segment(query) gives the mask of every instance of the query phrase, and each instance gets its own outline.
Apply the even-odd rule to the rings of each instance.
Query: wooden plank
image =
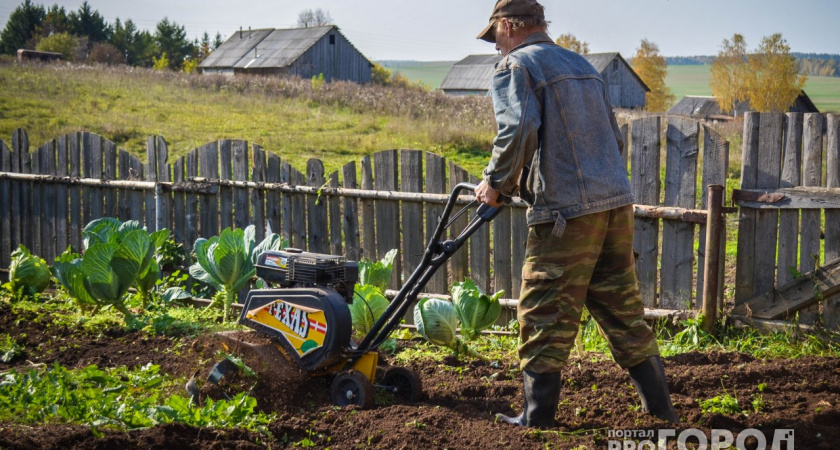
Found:
[[[82,188],[78,186],[72,186],[69,188],[70,198],[69,221],[69,245],[77,252],[83,251],[83,245],[81,235],[81,231],[84,226],[83,217],[82,194]],[[70,135],[69,146],[69,175],[72,177],[80,177],[82,169],[82,152],[81,145],[82,141],[80,133],[74,133]]]
[[[624,168],[627,169],[628,165],[630,149],[629,140],[629,124],[625,124],[620,127],[620,134],[621,134],[624,146],[623,150],[621,153]]]
[[[470,255],[470,277],[476,284],[481,289],[486,293],[491,292],[492,285],[491,284],[492,277],[490,271],[490,225],[485,225],[478,229],[469,239]],[[480,180],[473,176],[469,176],[470,183],[477,185]]]
[[[794,279],[794,271],[797,270],[799,223],[799,210],[791,210],[780,211],[779,218],[779,231],[776,282],[776,286],[783,286]],[[780,188],[792,188],[800,185],[801,159],[801,151],[803,132],[803,115],[799,113],[788,113],[786,117],[786,136],[783,154],[783,163],[780,184]]]
[[[117,160],[118,180],[130,180],[129,153],[123,149],[119,149],[117,155]],[[130,220],[129,200],[128,199],[131,189],[121,189],[118,194],[118,216],[122,221]]]
[[[233,158],[233,179],[239,181],[248,181],[248,175],[250,171],[250,163],[249,150],[247,141],[239,140],[235,140],[231,143]],[[250,223],[249,198],[249,193],[247,188],[234,188],[234,225],[238,228],[246,228]]]
[[[266,215],[267,225],[270,229],[272,233],[281,234],[281,206],[280,193],[276,191],[272,190],[266,193]],[[280,183],[281,169],[280,170],[281,159],[276,155],[268,152],[267,159],[266,182],[271,183]]]
[[[220,230],[233,227],[233,213],[233,188],[224,186],[221,186],[218,194],[220,209]],[[219,157],[220,179],[225,180],[233,180],[233,173],[232,168],[233,160],[232,141],[228,140],[223,140],[219,142]]]
[[[840,188],[840,118],[834,114],[827,114],[826,161],[826,187],[831,188]],[[825,210],[825,239],[824,243],[825,253],[825,260],[829,261],[840,258],[840,211],[834,210]],[[840,326],[840,296],[835,295],[825,299],[823,303],[823,322],[827,329],[836,331]]]
[[[307,202],[307,196],[302,193],[297,193],[292,196],[290,217],[292,217],[292,235],[293,241],[292,246],[302,249],[307,249],[307,212],[306,208]],[[290,166],[290,186],[301,186],[306,185],[306,177],[303,173]]]
[[[327,204],[326,197],[319,195],[309,195],[307,199],[308,241],[308,247],[312,252],[321,253],[329,253],[329,244]],[[325,172],[323,163],[319,160],[313,158],[308,160],[307,165],[307,180],[306,185],[319,188],[325,185]]]
[[[257,242],[261,242],[265,237],[265,191],[262,189],[252,189],[250,193],[250,198],[252,217],[251,223],[255,226],[255,233]],[[266,176],[266,164],[265,151],[258,144],[253,144],[252,165],[251,181],[258,183],[264,183]]]
[[[281,198],[281,226],[280,230],[281,236],[285,239],[289,246],[295,247],[293,235],[292,197],[290,194],[283,194]],[[291,173],[292,167],[286,161],[281,161],[280,166],[280,182],[291,185]]]
[[[450,285],[457,282],[462,282],[468,277],[469,259],[469,245],[465,245],[450,258],[450,275],[451,273]],[[459,183],[464,182],[469,180],[469,175],[466,170],[457,165],[453,162],[449,161],[450,188],[454,188]],[[454,238],[463,231],[469,221],[466,214],[460,217],[453,222],[449,229],[449,238]],[[453,210],[453,215],[461,208],[457,205]]]
[[[699,122],[689,119],[671,116],[667,131],[665,195],[665,205],[692,209],[696,206],[697,162],[699,150]],[[663,225],[660,305],[661,309],[691,309],[693,286],[693,266],[694,224],[675,221],[665,221]]]
[[[117,180],[117,147],[115,143],[109,140],[102,138],[103,164],[103,180]],[[104,215],[108,217],[119,217],[117,189],[107,187],[103,189],[104,199]]]
[[[15,213],[12,211],[11,190],[11,182],[5,178],[0,181],[0,211],[4,211],[0,216],[0,267],[6,268],[10,267],[11,259],[10,255],[13,250],[12,245],[12,215]],[[4,141],[0,140],[0,171],[5,172],[11,172],[11,165],[12,153]]]
[[[157,136],[156,140],[157,172],[157,180],[163,182],[171,182],[171,177],[170,168],[168,162],[168,145],[163,137]],[[164,228],[171,230],[172,226],[172,202],[170,192],[164,191],[161,198],[156,201],[160,205],[161,210],[157,217],[157,222],[154,230],[160,230]]]
[[[400,225],[399,202],[390,200],[375,200],[374,204],[376,219],[377,258],[381,258],[392,249],[398,249],[397,257],[394,262],[391,280],[389,287],[394,288],[400,285],[400,276],[402,272],[402,260],[405,253],[401,250],[400,239]],[[377,191],[398,191],[398,167],[399,163],[397,150],[386,150],[374,154],[374,186]]]
[[[45,187],[43,182],[32,182],[32,187],[30,200],[31,204],[30,221],[30,226],[26,231],[31,239],[31,243],[28,247],[34,254],[43,257],[45,254],[42,241],[43,237],[41,232],[43,227],[44,217],[42,210],[43,191]],[[42,154],[46,152],[49,145],[48,143],[36,149],[31,156],[31,174],[43,174],[41,170]]]
[[[736,258],[736,271],[735,304],[740,304],[754,297],[754,278],[755,268],[754,264],[755,242],[755,225],[757,217],[757,211],[742,208],[739,212],[737,253]],[[742,158],[741,181],[740,185],[741,189],[755,189],[757,185],[757,178],[759,150],[759,137],[760,117],[759,113],[750,112],[745,114],[744,123]]]
[[[132,190],[129,194],[129,217],[133,220],[137,220],[142,223],[143,223],[145,202],[144,194],[140,191],[136,190]],[[141,180],[145,179],[145,171],[143,162],[137,157],[133,155],[129,155],[129,178],[132,180]]]
[[[191,192],[187,192],[185,196],[185,223],[184,242],[185,250],[189,249],[192,250],[195,242],[199,237],[209,239],[217,234],[209,234],[200,228],[200,213],[199,209],[200,199],[196,193]],[[194,149],[185,156],[185,176],[187,180],[198,176],[198,171],[200,166],[198,149]]]
[[[803,186],[818,187],[822,186],[823,152],[823,130],[825,125],[824,116],[817,113],[810,113],[805,115],[804,122],[803,155],[803,167],[802,182]],[[799,273],[811,272],[820,265],[821,227],[821,209],[806,209],[801,212],[800,219],[801,223],[800,234],[800,258]],[[819,311],[819,305],[813,305],[800,311],[800,323],[811,324],[816,322]]]
[[[430,152],[426,152],[425,156],[426,164],[426,174],[425,193],[445,194],[449,192],[446,174],[446,162],[445,158]],[[439,218],[443,211],[444,204],[425,203],[425,229],[424,242],[427,244],[432,237],[438,225]],[[447,281],[448,273],[448,264],[443,264],[427,284],[425,291],[429,293],[434,293],[443,294],[448,292],[448,285]]]
[[[361,255],[360,250],[360,234],[358,210],[358,200],[348,196],[343,197],[343,229],[345,241],[345,255],[348,260],[355,261],[359,261]],[[342,167],[342,171],[343,187],[349,189],[357,189],[356,172],[356,163],[351,161]]]
[[[747,302],[736,306],[732,313],[767,319],[792,319],[794,314],[799,310],[801,319],[802,310],[815,306],[822,299],[840,293],[840,257],[825,264],[814,271],[807,273],[788,284],[777,289],[773,289],[751,299]]]
[[[16,232],[17,239],[13,244],[13,249],[22,243],[32,250],[31,228],[31,200],[32,182],[21,182],[19,186],[16,209],[19,213],[19,226]],[[29,141],[28,136],[24,130],[19,129],[14,131],[13,136],[13,148],[18,161],[18,173],[31,173],[31,163],[29,151]]]
[[[42,239],[43,258],[50,263],[55,260],[58,254],[56,245],[57,217],[59,214],[57,210],[57,201],[59,184],[44,184],[42,191],[43,198],[42,213],[44,217],[44,221],[42,225]],[[57,140],[52,140],[49,144],[46,150],[42,155],[41,168],[41,173],[56,176]]]
[[[511,298],[519,298],[522,283],[521,270],[524,264],[526,247],[529,230],[526,217],[526,208],[520,207],[511,207],[511,225],[512,257],[511,281],[512,287]]]
[[[200,228],[202,236],[211,237],[219,234],[219,199],[214,195],[203,195],[198,198],[200,211],[199,216]],[[218,142],[214,141],[199,147],[198,151],[199,173],[201,177],[211,180],[219,180],[219,157]]]
[[[339,196],[335,195],[327,196],[330,229],[329,246],[331,255],[343,255],[342,235],[343,221],[341,210],[341,200]],[[335,171],[330,174],[329,181],[330,188],[339,188],[339,179],[338,172]]]
[[[85,142],[90,145],[89,154],[91,158],[85,161],[85,165],[90,164],[90,178],[103,179],[104,175],[104,137],[90,133],[85,133],[88,137]],[[105,189],[100,187],[89,188],[90,210],[90,216],[89,221],[95,220],[106,216],[104,205]]]
[[[146,181],[157,182],[157,154],[156,137],[152,136],[147,140],[146,153],[147,159],[145,169],[145,175]],[[156,229],[156,205],[154,191],[145,191],[144,195],[145,199],[145,225],[148,230],[153,231]]]
[[[377,256],[376,251],[376,241],[375,243],[376,231],[375,225],[376,221],[374,210],[374,202],[370,199],[360,199],[361,216],[363,221],[362,232],[362,240],[360,254],[360,258],[364,258],[370,260],[375,260]],[[373,190],[373,168],[371,159],[369,155],[364,155],[361,161],[361,189],[366,190]]]
[[[191,251],[193,242],[187,242],[185,234],[188,227],[185,213],[186,209],[186,192],[173,192],[173,205],[175,213],[173,219],[173,227],[171,231],[171,235],[175,241],[181,243],[184,247],[185,252]],[[173,165],[172,177],[174,183],[182,183],[186,181],[185,170],[186,158],[182,157],[177,159]]]
[[[407,279],[414,271],[421,261],[425,249],[423,227],[423,204],[419,202],[414,202],[403,200],[401,204],[401,215],[403,234],[402,238],[403,246],[403,278]],[[405,149],[400,151],[400,192],[423,192],[423,155],[422,151]]]
[[[708,185],[720,185],[725,187],[728,169],[729,153],[729,142],[709,127],[704,125],[703,168],[701,187],[701,209],[708,210]],[[706,243],[706,224],[701,224],[698,231],[699,243],[698,249],[696,302],[698,309],[702,308],[703,300],[703,288],[705,280],[704,270],[706,255],[705,251]],[[719,267],[720,271],[718,275],[720,289],[717,298],[719,306],[723,299],[723,282],[726,238],[726,229],[724,225],[722,232]]]
[[[68,186],[59,184],[56,188],[56,201],[55,205],[56,215],[56,237],[56,252],[58,256],[65,251],[69,246],[68,223]],[[55,175],[59,177],[64,177],[69,175],[68,167],[69,161],[69,135],[64,135],[57,138],[56,155],[56,168]]]
[[[778,225],[778,212],[774,210],[760,210],[756,218],[754,237],[755,241],[754,278],[752,297],[775,287],[776,271],[776,256]],[[758,162],[757,188],[777,189],[780,185],[782,152],[784,144],[784,123],[785,115],[781,113],[761,113],[760,118],[759,145],[760,156]]]
[[[655,206],[659,205],[660,189],[660,159],[661,145],[660,141],[661,125],[661,117],[648,117],[633,121],[631,129],[631,188],[637,204]],[[638,256],[636,263],[637,273],[640,283],[640,293],[645,307],[652,308],[656,306],[658,278],[659,228],[660,219],[641,218],[634,221],[634,250]]]

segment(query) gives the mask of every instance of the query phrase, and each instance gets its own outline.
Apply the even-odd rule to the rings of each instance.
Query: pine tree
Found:
[[[15,8],[8,20],[5,27],[0,35],[0,53],[5,54],[15,54],[18,49],[23,48],[27,42],[33,37],[37,28],[44,21],[46,14],[43,6],[35,5],[29,0],[25,0],[23,4]]]

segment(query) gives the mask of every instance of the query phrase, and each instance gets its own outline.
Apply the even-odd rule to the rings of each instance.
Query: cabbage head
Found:
[[[350,310],[354,330],[359,335],[366,335],[388,307],[389,303],[378,287],[370,285],[360,284],[356,284],[354,298],[352,303],[348,305]]]
[[[461,332],[469,341],[477,338],[481,331],[493,325],[499,317],[501,312],[501,306],[499,299],[504,291],[496,292],[493,296],[489,296],[480,290],[472,280],[468,279],[461,283],[455,283],[451,289],[452,300],[461,323]]]
[[[485,359],[466,344],[457,334],[458,315],[453,304],[445,300],[435,299],[421,299],[415,307],[413,318],[418,331],[424,338],[433,344],[451,349],[456,356],[463,353],[483,360]]]
[[[16,294],[19,292],[25,296],[33,296],[41,292],[49,285],[51,276],[50,269],[44,260],[36,255],[32,255],[24,245],[20,245],[11,255],[12,259],[10,267],[9,280],[8,286],[12,292]]]
[[[371,285],[377,287],[384,293],[390,281],[394,261],[398,253],[398,249],[392,249],[379,261],[372,261],[364,259],[359,262],[359,283],[365,285]]]

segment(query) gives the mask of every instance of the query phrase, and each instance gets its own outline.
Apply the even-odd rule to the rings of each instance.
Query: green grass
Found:
[[[234,79],[169,72],[163,73],[142,69],[92,67],[17,65],[0,61],[0,137],[10,146],[12,131],[21,127],[28,132],[32,149],[63,134],[84,130],[100,134],[135,155],[144,155],[147,138],[154,135],[162,135],[168,142],[171,161],[206,143],[222,139],[245,139],[277,154],[300,170],[305,169],[308,158],[320,158],[329,171],[338,170],[344,164],[379,151],[398,148],[412,148],[442,154],[477,176],[489,158],[495,126],[490,100],[485,98],[455,98],[419,89],[388,88],[341,83],[319,85],[306,80],[238,77]]]
[[[709,85],[710,77],[710,65],[670,65],[668,69],[668,73],[666,77],[666,84],[678,101],[686,95],[703,96],[711,96],[712,92]],[[821,112],[831,112],[840,113],[840,77],[815,77],[808,77],[804,90]]]
[[[385,67],[394,72],[399,72],[411,81],[421,83],[432,90],[438,89],[454,62],[450,61],[421,62],[417,61],[392,62],[386,62]]]

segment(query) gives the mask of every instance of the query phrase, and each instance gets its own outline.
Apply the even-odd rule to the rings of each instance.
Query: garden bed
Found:
[[[63,423],[32,424],[0,423],[0,449],[80,448],[259,448],[291,445],[324,448],[546,448],[606,448],[610,430],[627,430],[669,428],[668,424],[642,413],[629,377],[609,359],[595,353],[573,358],[564,373],[558,427],[544,432],[494,423],[493,412],[517,413],[522,403],[519,375],[511,357],[504,361],[487,362],[449,357],[435,360],[436,353],[418,340],[400,341],[396,355],[385,355],[380,363],[407,365],[420,373],[426,394],[421,402],[407,405],[385,394],[378,394],[374,409],[334,408],[328,400],[329,379],[317,378],[291,367],[255,378],[241,377],[224,389],[251,389],[250,395],[258,399],[257,411],[275,414],[268,427],[270,434],[238,429],[200,428],[174,423],[127,431],[102,427],[95,433],[90,427]],[[773,429],[794,428],[797,448],[832,448],[840,439],[840,358],[804,357],[793,359],[757,359],[744,353],[689,352],[664,359],[676,409],[683,422],[679,428],[726,429],[736,433],[747,428],[759,429],[772,439]],[[140,367],[150,363],[160,365],[160,371],[172,377],[186,379],[196,371],[206,376],[223,344],[208,333],[193,337],[174,338],[114,328],[93,335],[77,327],[54,323],[48,314],[13,312],[8,304],[0,302],[0,334],[9,334],[24,351],[9,363],[0,363],[0,371],[48,370],[54,364],[77,370],[94,363],[100,368],[124,366]],[[702,411],[699,401],[727,397],[736,398],[741,412],[711,412],[707,404]],[[245,361],[250,366],[260,369],[260,361]],[[406,353],[429,356],[400,358]]]

